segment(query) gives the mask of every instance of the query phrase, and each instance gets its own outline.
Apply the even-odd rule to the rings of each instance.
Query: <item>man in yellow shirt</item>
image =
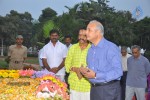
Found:
[[[86,61],[87,54],[89,47],[90,49],[90,44],[87,40],[85,34],[85,30],[81,29],[79,32],[79,34],[78,38],[79,42],[71,46],[68,52],[68,54],[66,58],[65,63],[66,72],[71,74],[69,74],[68,82],[70,86],[70,92],[71,92],[70,96],[70,100],[90,100],[90,90],[91,86],[89,82],[86,78],[82,77],[82,75],[79,70],[80,67],[84,67],[87,66]]]

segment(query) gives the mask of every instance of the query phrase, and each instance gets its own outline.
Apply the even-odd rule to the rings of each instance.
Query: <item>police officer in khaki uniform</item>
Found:
[[[22,35],[18,35],[16,38],[16,44],[14,45],[9,46],[8,55],[8,57],[10,61],[9,62],[9,69],[18,70],[23,69],[23,63],[24,61],[27,57],[27,47],[26,47],[22,45],[23,41],[23,36]]]

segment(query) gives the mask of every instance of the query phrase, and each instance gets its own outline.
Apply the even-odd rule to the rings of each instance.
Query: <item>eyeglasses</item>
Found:
[[[139,52],[132,52],[132,54],[137,54]]]

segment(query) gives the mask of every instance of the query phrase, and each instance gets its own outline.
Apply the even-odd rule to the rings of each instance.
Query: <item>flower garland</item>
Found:
[[[20,77],[19,74],[19,70],[0,70],[0,78],[19,78]]]
[[[66,83],[63,82],[58,78],[54,76],[49,74],[50,75],[46,75],[41,78],[41,82],[36,91],[36,94],[37,98],[50,98],[62,100],[69,100],[69,97]]]
[[[36,97],[35,94],[36,88],[39,84],[40,81],[38,79],[24,78],[0,78],[0,100],[43,100],[41,99]]]
[[[0,78],[14,78],[27,77],[31,77],[35,72],[35,71],[31,69],[29,70],[0,70]]]
[[[15,99],[21,100],[25,98],[28,100],[42,100],[45,98],[51,100],[69,100],[69,98],[67,86],[65,82],[62,82],[59,78],[55,77],[54,73],[49,72],[45,70],[41,71],[35,71],[31,69],[27,70],[0,70],[0,89],[1,87],[0,94],[0,100],[10,100],[10,98],[13,100],[17,100]],[[25,78],[22,78],[23,77]],[[29,78],[26,78],[27,77]]]
[[[35,71],[31,69],[27,70],[20,70],[19,73],[20,77],[30,77],[37,71]]]

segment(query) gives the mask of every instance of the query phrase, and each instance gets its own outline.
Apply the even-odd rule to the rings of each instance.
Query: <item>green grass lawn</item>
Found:
[[[4,69],[7,68],[8,68],[8,66],[7,62],[6,62],[2,60],[0,60],[0,68],[3,68],[1,69],[5,68]]]
[[[34,64],[39,64],[38,59],[38,57],[28,57],[25,61],[25,63]],[[0,57],[0,69],[1,69],[5,68],[3,69],[8,68],[8,63],[4,61],[5,57]]]
[[[25,61],[25,63],[35,64],[39,64],[38,59],[38,57],[28,57]]]

